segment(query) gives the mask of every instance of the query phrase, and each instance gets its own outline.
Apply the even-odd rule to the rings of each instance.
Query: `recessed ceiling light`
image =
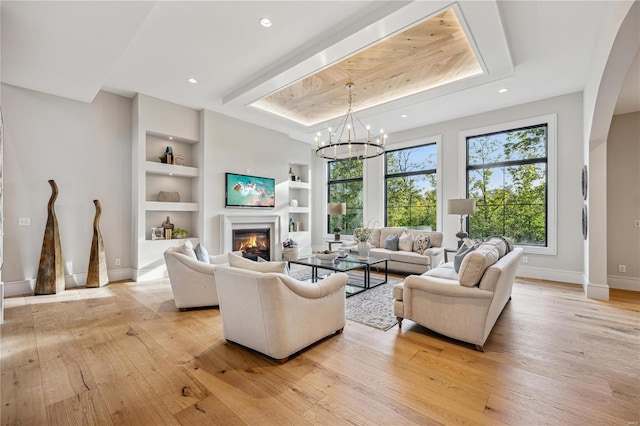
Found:
[[[168,139],[170,140],[173,140],[173,137],[171,136],[170,135]]]
[[[401,118],[406,118],[409,116],[407,114],[403,114],[402,113]]]
[[[268,28],[272,26],[272,23],[270,19],[266,18],[261,18],[259,22],[261,23],[259,24],[266,28]]]
[[[506,88],[501,88],[503,89],[499,89],[498,92],[499,93],[504,93],[508,91],[508,89]]]
[[[194,84],[195,84],[199,81],[195,78],[191,77],[189,79],[188,77],[188,82]]]

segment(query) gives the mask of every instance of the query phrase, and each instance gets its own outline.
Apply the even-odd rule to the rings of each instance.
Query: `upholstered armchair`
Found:
[[[283,273],[261,272],[227,266],[218,266],[215,271],[224,333],[225,339],[262,353],[281,362],[287,361],[289,356],[314,343],[334,333],[340,333],[345,326],[345,286],[349,277],[343,273],[337,273],[315,283],[299,281]]]
[[[165,251],[164,256],[176,307],[182,311],[187,308],[196,307],[216,306],[219,305],[216,283],[214,272],[215,268],[220,265],[228,263],[228,254],[216,255],[209,256],[210,263],[201,262],[186,255],[182,252],[180,247],[171,247]]]

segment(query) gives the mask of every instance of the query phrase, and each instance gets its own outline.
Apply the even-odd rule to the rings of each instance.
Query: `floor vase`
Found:
[[[54,180],[49,180],[52,191],[47,207],[48,213],[40,259],[35,288],[35,295],[55,294],[64,290],[65,286],[64,268],[59,231],[54,205],[58,195],[58,187]]]
[[[102,212],[101,205],[99,200],[93,200],[96,210],[93,225],[93,236],[90,254],[86,287],[101,287],[109,283],[109,280],[107,270],[106,257],[103,240],[99,226],[99,222]]]

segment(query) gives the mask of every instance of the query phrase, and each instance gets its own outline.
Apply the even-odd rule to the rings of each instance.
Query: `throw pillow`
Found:
[[[413,251],[423,255],[425,251],[431,247],[431,241],[430,236],[425,235],[421,233],[419,234],[418,234],[414,240],[413,249]]]
[[[464,244],[463,244],[459,250],[458,251],[454,258],[454,270],[458,273],[459,273],[462,262],[466,255],[470,253],[475,250],[475,246],[470,246],[470,247]]]
[[[198,260],[204,263],[210,263],[209,254],[205,247],[199,243],[195,248],[194,251]]]
[[[499,257],[499,250],[493,245],[482,244],[479,248],[465,256],[460,267],[459,278],[460,285],[471,287],[478,285],[485,271],[492,265],[498,261]]]
[[[229,261],[229,265],[233,267],[265,273],[271,272],[288,274],[285,261],[271,262],[256,262],[245,258],[234,253],[228,253]]]
[[[384,244],[384,248],[388,250],[394,251],[398,251],[399,239],[399,235],[397,234],[390,234],[386,239]]]
[[[398,246],[399,250],[403,251],[407,251],[409,252],[413,251],[413,244],[414,244],[412,235],[410,234],[411,233],[403,232],[398,241]]]
[[[198,260],[192,243],[190,240],[187,240],[183,245],[179,247],[179,252],[185,255],[194,260]]]

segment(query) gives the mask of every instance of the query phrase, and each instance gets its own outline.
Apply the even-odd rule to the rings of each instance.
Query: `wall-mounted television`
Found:
[[[250,208],[275,208],[275,179],[231,173],[225,173],[225,207]]]

